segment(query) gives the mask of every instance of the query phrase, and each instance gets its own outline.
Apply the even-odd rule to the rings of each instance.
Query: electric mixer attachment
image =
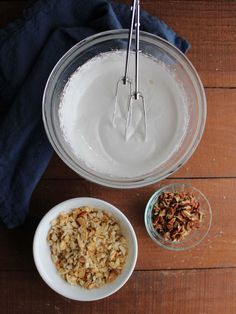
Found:
[[[143,94],[139,90],[139,39],[140,17],[140,0],[133,0],[133,4],[131,8],[132,12],[130,30],[129,28],[128,42],[126,54],[125,71],[125,75],[118,80],[116,85],[115,104],[112,123],[115,128],[118,117],[118,109],[122,111],[123,105],[119,103],[119,96],[122,87],[128,89],[127,110],[125,126],[125,139],[128,140],[135,134],[138,132],[145,141],[147,133],[146,108]],[[132,80],[128,76],[128,69],[130,61],[132,35],[135,27],[135,59],[134,92],[132,86]]]

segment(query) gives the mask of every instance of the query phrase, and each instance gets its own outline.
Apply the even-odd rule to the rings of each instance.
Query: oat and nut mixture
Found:
[[[87,207],[73,209],[70,213],[62,213],[51,223],[51,227],[48,234],[47,239],[51,252],[51,256],[59,274],[68,282],[73,285],[79,285],[85,288],[90,289],[101,286],[114,280],[121,272],[125,264],[128,251],[127,242],[125,238],[121,233],[120,226],[113,216],[105,212],[95,208]]]
[[[198,229],[202,220],[203,215],[200,209],[199,203],[193,193],[183,192],[164,192],[159,195],[158,199],[154,205],[152,211],[152,223],[155,230],[166,240],[175,241],[179,241],[183,239],[193,230]]]

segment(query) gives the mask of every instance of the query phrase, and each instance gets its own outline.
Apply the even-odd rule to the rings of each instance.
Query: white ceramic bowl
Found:
[[[89,301],[102,299],[114,293],[122,287],[127,282],[133,271],[137,260],[138,248],[136,236],[133,228],[126,216],[118,209],[112,205],[99,199],[82,197],[84,198],[76,198],[65,201],[55,206],[43,217],[36,230],[33,242],[33,253],[35,264],[42,278],[53,290],[67,298],[80,301]],[[111,283],[106,284],[102,287],[89,290],[79,286],[72,286],[60,277],[51,259],[51,255],[49,246],[47,243],[47,235],[51,226],[50,222],[60,214],[58,213],[70,211],[75,208],[82,206],[89,206],[101,209],[111,214],[119,221],[123,235],[126,237],[128,244],[128,254],[125,266],[121,274]]]

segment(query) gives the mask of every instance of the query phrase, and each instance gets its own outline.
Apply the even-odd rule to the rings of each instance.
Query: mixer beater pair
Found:
[[[139,39],[140,17],[140,0],[133,0],[131,19],[131,23],[129,31],[125,65],[125,73],[123,77],[118,80],[116,87],[115,102],[115,106],[113,116],[113,126],[116,126],[116,123],[118,107],[122,105],[119,104],[119,96],[122,85],[128,88],[129,95],[127,101],[127,112],[125,126],[125,139],[128,140],[133,136],[138,128],[138,126],[144,140],[146,139],[147,131],[146,110],[144,97],[139,90]],[[130,60],[131,48],[132,36],[135,29],[135,62],[134,85],[134,90],[133,92],[132,81],[128,76],[128,71]],[[137,110],[138,106],[140,107],[142,112],[137,121],[135,121],[135,110]]]

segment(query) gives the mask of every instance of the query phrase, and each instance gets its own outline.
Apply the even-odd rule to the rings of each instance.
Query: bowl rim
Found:
[[[128,29],[115,29],[117,30],[112,30],[101,32],[86,38],[81,41],[68,50],[59,60],[54,67],[49,76],[44,90],[42,102],[42,117],[45,130],[48,138],[52,146],[59,157],[66,164],[75,172],[84,178],[101,185],[114,188],[134,188],[143,187],[161,181],[179,169],[193,154],[200,142],[206,125],[207,107],[206,97],[203,85],[199,76],[196,70],[191,62],[182,51],[166,40],[156,35],[144,31],[140,31],[140,40],[149,40],[160,43],[167,47],[181,59],[182,59],[186,67],[189,71],[188,74],[194,84],[196,92],[200,98],[202,106],[200,112],[198,125],[195,134],[191,140],[190,144],[183,155],[171,166],[169,167],[167,171],[162,170],[161,174],[156,175],[154,174],[144,175],[134,178],[114,178],[97,173],[91,169],[87,170],[79,164],[72,160],[68,153],[62,148],[60,142],[55,134],[52,134],[48,125],[48,119],[45,113],[46,111],[47,95],[50,84],[53,82],[53,78],[65,61],[79,49],[88,44],[100,38],[104,39],[117,39],[109,36],[124,35],[128,35]]]
[[[212,211],[211,206],[207,198],[203,192],[196,188],[192,185],[188,183],[181,183],[177,182],[179,183],[173,183],[161,186],[160,188],[153,193],[149,199],[145,209],[144,215],[144,219],[146,230],[148,233],[151,239],[157,244],[163,248],[172,251],[183,251],[191,249],[197,246],[198,245],[205,239],[209,232],[212,224]],[[163,192],[173,188],[173,187],[177,187],[178,188],[182,187],[183,189],[188,188],[199,194],[204,200],[206,202],[209,214],[209,219],[208,226],[205,232],[199,240],[190,245],[183,247],[175,247],[174,244],[176,243],[176,245],[180,244],[182,242],[175,242],[168,240],[163,239],[154,229],[152,229],[155,234],[157,238],[154,237],[150,229],[148,221],[148,217],[151,211],[153,206],[152,202],[156,198]],[[164,245],[167,244],[172,244],[173,246]],[[157,241],[159,237],[160,241]]]
[[[73,300],[80,301],[94,301],[102,299],[111,295],[118,291],[128,280],[134,271],[137,260],[138,254],[138,244],[136,235],[133,227],[128,219],[121,210],[116,207],[110,203],[103,200],[97,198],[87,197],[78,197],[76,198],[68,199],[58,204],[53,207],[43,216],[38,225],[35,231],[33,239],[33,257],[36,268],[39,274],[45,283],[53,290],[57,293],[63,296]],[[83,206],[89,206],[90,202],[94,205],[90,206],[97,207],[94,203],[98,204],[98,208],[107,207],[103,210],[109,212],[108,207],[115,213],[119,216],[117,219],[124,224],[127,228],[133,247],[133,253],[134,253],[131,257],[131,262],[128,269],[126,276],[122,282],[111,289],[103,295],[98,297],[93,297],[84,299],[80,297],[78,292],[78,297],[73,297],[64,289],[60,289],[48,279],[43,267],[40,263],[41,254],[37,251],[39,243],[41,240],[41,232],[43,232],[42,228],[48,223],[58,216],[62,212],[70,212],[73,208]],[[61,206],[68,205],[68,210],[61,209]],[[84,289],[76,284],[75,289]],[[50,223],[47,231],[47,233],[50,227]],[[75,205],[76,203],[80,203],[79,205]],[[58,274],[59,278],[61,276]],[[102,285],[101,289],[104,287]],[[71,204],[74,203],[74,206]],[[53,215],[53,217],[49,217]]]

